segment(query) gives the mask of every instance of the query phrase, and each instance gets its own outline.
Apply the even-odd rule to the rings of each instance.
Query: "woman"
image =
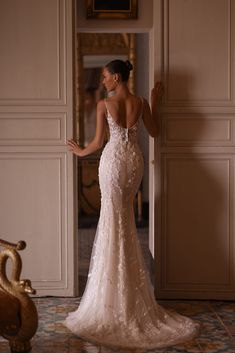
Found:
[[[83,149],[72,140],[68,141],[68,147],[75,154],[82,157],[92,153],[101,148],[103,144],[106,126],[109,126],[110,138],[102,153],[99,168],[99,178],[101,193],[101,204],[100,217],[94,243],[87,286],[78,309],[67,317],[65,324],[71,331],[88,341],[122,350],[141,350],[169,346],[191,339],[197,334],[198,325],[190,319],[176,313],[168,312],[156,303],[150,281],[147,274],[137,237],[133,208],[133,200],[141,181],[143,173],[143,158],[137,142],[137,136],[141,117],[150,135],[156,137],[158,133],[157,118],[157,110],[162,93],[162,84],[157,82],[152,92],[151,102],[152,112],[145,99],[132,95],[128,89],[127,83],[132,66],[129,61],[114,60],[105,66],[103,70],[103,83],[108,92],[115,91],[114,95],[98,103],[97,110],[97,124],[95,137],[88,146]]]

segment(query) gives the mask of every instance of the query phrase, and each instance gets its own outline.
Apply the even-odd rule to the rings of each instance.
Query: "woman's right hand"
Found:
[[[71,139],[67,141],[67,146],[69,150],[70,151],[76,155],[79,156],[81,156],[81,154],[83,150],[83,148],[82,148],[72,139]]]
[[[154,87],[151,92],[151,100],[152,104],[155,102],[159,103],[164,93],[164,88],[162,82],[158,81],[157,81],[154,86]]]

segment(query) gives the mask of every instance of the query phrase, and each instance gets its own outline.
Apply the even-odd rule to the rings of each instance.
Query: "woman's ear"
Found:
[[[120,74],[119,73],[115,73],[114,76],[114,80],[115,82],[119,82],[120,80]]]

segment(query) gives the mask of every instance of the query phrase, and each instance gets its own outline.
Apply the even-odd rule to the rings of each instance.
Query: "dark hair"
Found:
[[[110,62],[104,67],[112,74],[118,73],[119,74],[120,74],[122,81],[127,82],[130,74],[131,69],[132,71],[133,69],[133,67],[129,60],[125,61],[117,59]]]

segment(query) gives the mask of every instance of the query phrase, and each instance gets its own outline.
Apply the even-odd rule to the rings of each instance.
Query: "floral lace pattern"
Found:
[[[101,193],[101,205],[100,216],[93,248],[87,285],[79,307],[75,312],[70,313],[66,319],[65,324],[72,332],[89,341],[123,350],[134,350],[139,351],[146,349],[169,346],[189,339],[195,336],[198,330],[198,325],[190,319],[179,314],[166,311],[156,302],[151,284],[146,269],[137,237],[133,207],[133,200],[141,181],[144,167],[142,154],[137,143],[137,137],[140,117],[130,129],[119,126],[107,110],[107,117],[110,133],[110,139],[103,150],[99,167],[99,177]]]

